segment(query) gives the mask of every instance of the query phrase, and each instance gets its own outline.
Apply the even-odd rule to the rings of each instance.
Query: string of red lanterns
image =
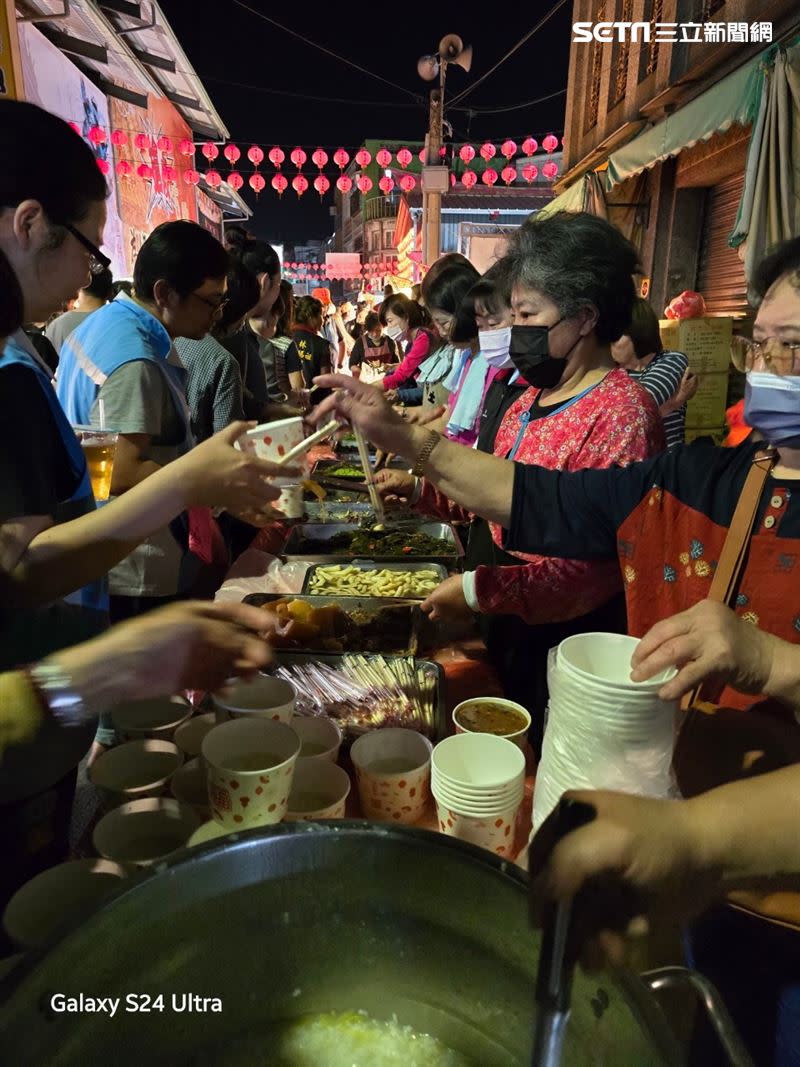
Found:
[[[359,279],[396,272],[399,266],[399,260],[396,256],[388,259],[366,263],[359,267],[357,272],[343,272],[338,268],[327,264],[310,261],[284,261],[282,266],[286,276],[309,280],[313,278],[324,279]]]

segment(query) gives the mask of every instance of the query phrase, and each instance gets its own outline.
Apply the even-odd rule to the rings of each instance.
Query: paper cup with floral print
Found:
[[[211,695],[216,708],[224,713],[224,718],[257,718],[289,724],[294,713],[296,697],[296,691],[293,685],[287,681],[267,675],[259,674],[253,678],[233,681],[223,689]]]
[[[263,719],[236,719],[213,728],[202,741],[202,754],[208,769],[208,794],[212,817],[222,825],[232,830],[278,823],[286,813],[295,765],[300,748],[300,738],[287,724]]]
[[[325,715],[301,715],[297,714],[292,717],[290,724],[301,739],[300,763],[310,760],[336,762],[342,742],[342,732],[337,723]]]
[[[356,740],[351,749],[351,757],[355,770],[362,811],[365,818],[408,824],[417,823],[425,813],[430,797],[430,759],[432,748],[430,741],[418,732],[400,728],[388,728],[368,732]]]
[[[346,802],[351,786],[349,777],[345,771],[334,763],[320,758],[298,759],[293,778],[292,789],[289,797],[286,821],[314,821],[320,819],[344,819]]]
[[[521,800],[513,806],[489,815],[476,816],[463,814],[454,810],[437,798],[436,802],[438,825],[441,832],[447,835],[484,848],[503,858],[513,855],[516,818],[520,807]]]
[[[238,447],[245,451],[254,451],[259,457],[276,463],[303,441],[306,435],[303,417],[293,417],[259,425],[242,436],[237,443]],[[297,475],[290,476],[277,476],[270,479],[275,485],[281,487],[297,484]],[[304,454],[291,463],[292,467],[302,468],[308,463]]]

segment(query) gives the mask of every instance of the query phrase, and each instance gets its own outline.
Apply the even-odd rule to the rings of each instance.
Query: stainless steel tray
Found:
[[[355,533],[352,524],[341,522],[337,523],[307,523],[294,526],[282,554],[316,563],[348,562],[357,558],[358,552],[333,553],[324,551],[322,546],[340,533]],[[413,527],[413,532],[420,532],[432,537],[446,540],[450,545],[449,551],[434,555],[422,555],[410,554],[406,557],[410,562],[433,563],[454,567],[458,559],[464,554],[460,539],[452,526],[446,523],[423,522]],[[383,555],[370,553],[370,560],[381,563],[401,563],[404,558],[396,555]],[[303,545],[308,541],[320,543],[319,549]]]
[[[374,510],[371,504],[362,497],[359,501],[345,502],[327,499],[323,501],[316,500],[305,502],[305,514],[310,523],[345,523],[349,525],[356,525],[366,520],[374,519]]]
[[[391,609],[402,613],[404,605],[395,598],[371,597],[348,597],[313,594],[255,594],[246,595],[243,602],[257,607],[283,600],[301,600],[317,608],[336,604],[346,615],[355,612],[378,612],[382,609]],[[403,628],[393,636],[391,630],[366,635],[361,647],[347,650],[354,653],[411,656],[416,654],[418,647],[418,636],[423,617],[415,604],[408,604]],[[308,645],[294,649],[275,649],[281,652],[336,654],[330,647]]]
[[[433,570],[437,572],[442,582],[447,578],[448,572],[446,567],[438,563],[427,563],[418,561],[410,562],[399,562],[395,560],[389,563],[383,563],[374,561],[360,560],[341,561],[340,557],[328,557],[320,563],[313,563],[307,570],[302,589],[301,594],[308,594],[310,584],[318,567],[335,565],[337,560],[366,571],[375,570],[391,570],[403,572],[411,572],[423,570]],[[407,599],[425,599],[416,597]],[[325,595],[323,594],[309,594],[310,595]]]

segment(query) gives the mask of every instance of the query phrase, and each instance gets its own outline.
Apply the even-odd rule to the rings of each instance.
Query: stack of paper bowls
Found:
[[[662,798],[673,793],[671,767],[676,725],[676,702],[660,700],[658,690],[676,673],[672,668],[645,682],[631,682],[631,658],[639,640],[624,635],[591,633],[576,635],[563,641],[551,655],[548,676],[550,698],[542,754],[537,771],[533,813],[533,827],[537,829],[567,789],[607,789]]]
[[[431,789],[436,802],[439,829],[444,833],[486,848],[502,856],[509,856],[513,849],[516,817],[524,795],[525,759],[521,749],[511,741],[491,734],[462,733],[445,739],[434,748],[431,761]]]

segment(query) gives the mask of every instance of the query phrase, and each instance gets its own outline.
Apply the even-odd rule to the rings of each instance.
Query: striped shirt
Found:
[[[682,352],[667,350],[655,355],[651,362],[642,370],[629,370],[629,375],[650,393],[659,408],[673,397],[677,391],[688,367],[688,359]],[[679,409],[667,414],[663,418],[667,450],[684,443],[686,404]]]
[[[244,418],[242,377],[238,362],[212,335],[206,335],[201,341],[182,337],[175,339],[175,347],[187,371],[186,394],[191,416],[192,429],[197,442],[203,441],[236,421]]]

